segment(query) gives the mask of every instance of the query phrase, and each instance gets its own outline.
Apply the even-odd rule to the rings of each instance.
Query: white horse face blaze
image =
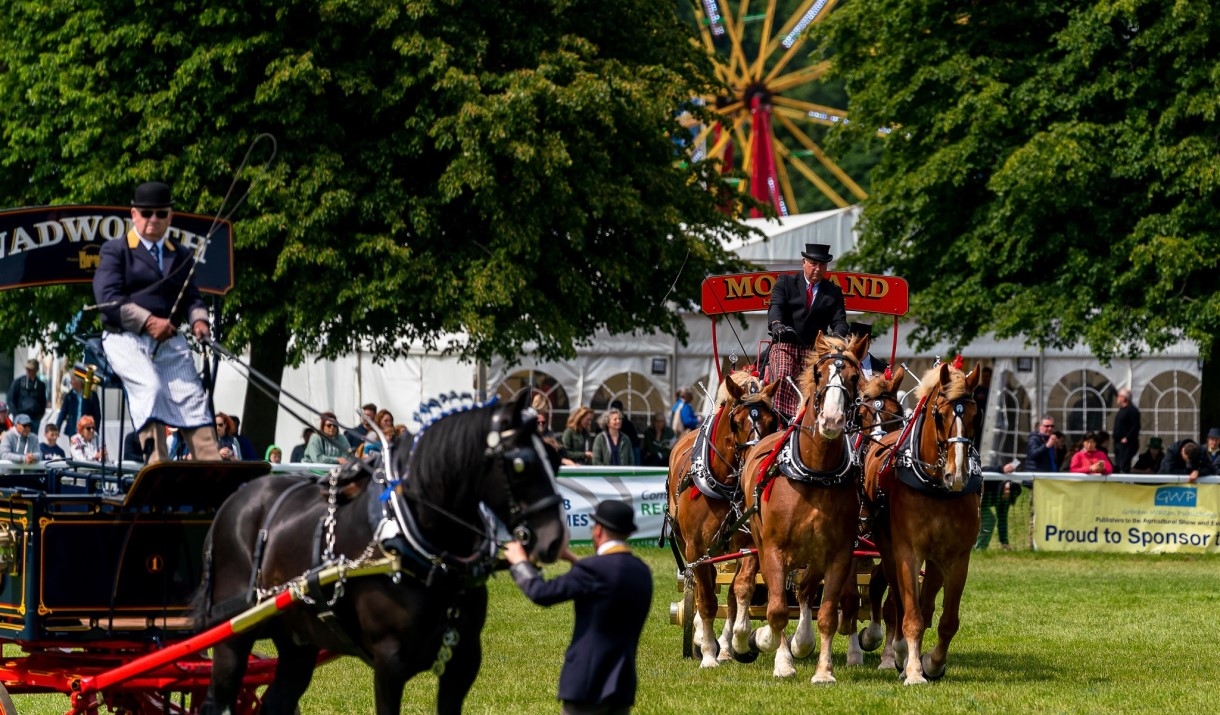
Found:
[[[822,408],[818,416],[819,429],[823,437],[829,439],[834,439],[842,432],[846,425],[846,392],[839,366],[832,363]]]

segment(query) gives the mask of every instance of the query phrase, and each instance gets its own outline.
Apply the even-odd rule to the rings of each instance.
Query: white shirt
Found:
[[[607,551],[615,547],[626,546],[625,542],[620,540],[610,540],[602,543],[597,550],[597,555],[602,555]]]

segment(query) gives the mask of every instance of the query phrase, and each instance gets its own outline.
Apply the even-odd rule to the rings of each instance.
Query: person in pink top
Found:
[[[1082,441],[1082,448],[1073,455],[1070,466],[1070,471],[1074,473],[1101,475],[1110,475],[1113,471],[1112,465],[1105,453],[1097,449],[1097,435],[1091,431],[1085,434]]]

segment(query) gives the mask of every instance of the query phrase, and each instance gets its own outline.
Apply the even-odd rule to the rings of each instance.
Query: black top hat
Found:
[[[811,244],[806,244],[806,250],[801,253],[803,257],[813,261],[825,262],[829,262],[833,260],[833,255],[829,254],[830,245],[813,243]]]
[[[633,519],[633,509],[627,504],[618,500],[604,500],[598,504],[592,517],[594,521],[609,530],[624,535],[628,535],[636,531],[637,527]]]
[[[860,336],[872,338],[872,325],[867,323],[859,322],[853,322],[849,324],[849,335],[856,336]]]
[[[132,202],[132,206],[138,208],[156,208],[171,207],[173,203],[170,186],[162,182],[146,182],[137,187]]]

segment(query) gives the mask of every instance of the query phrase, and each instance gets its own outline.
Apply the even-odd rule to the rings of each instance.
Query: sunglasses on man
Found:
[[[142,209],[137,212],[141,215],[140,216],[146,219],[150,219],[154,216],[159,219],[164,219],[168,217],[170,212],[168,209],[150,210],[144,210]]]

